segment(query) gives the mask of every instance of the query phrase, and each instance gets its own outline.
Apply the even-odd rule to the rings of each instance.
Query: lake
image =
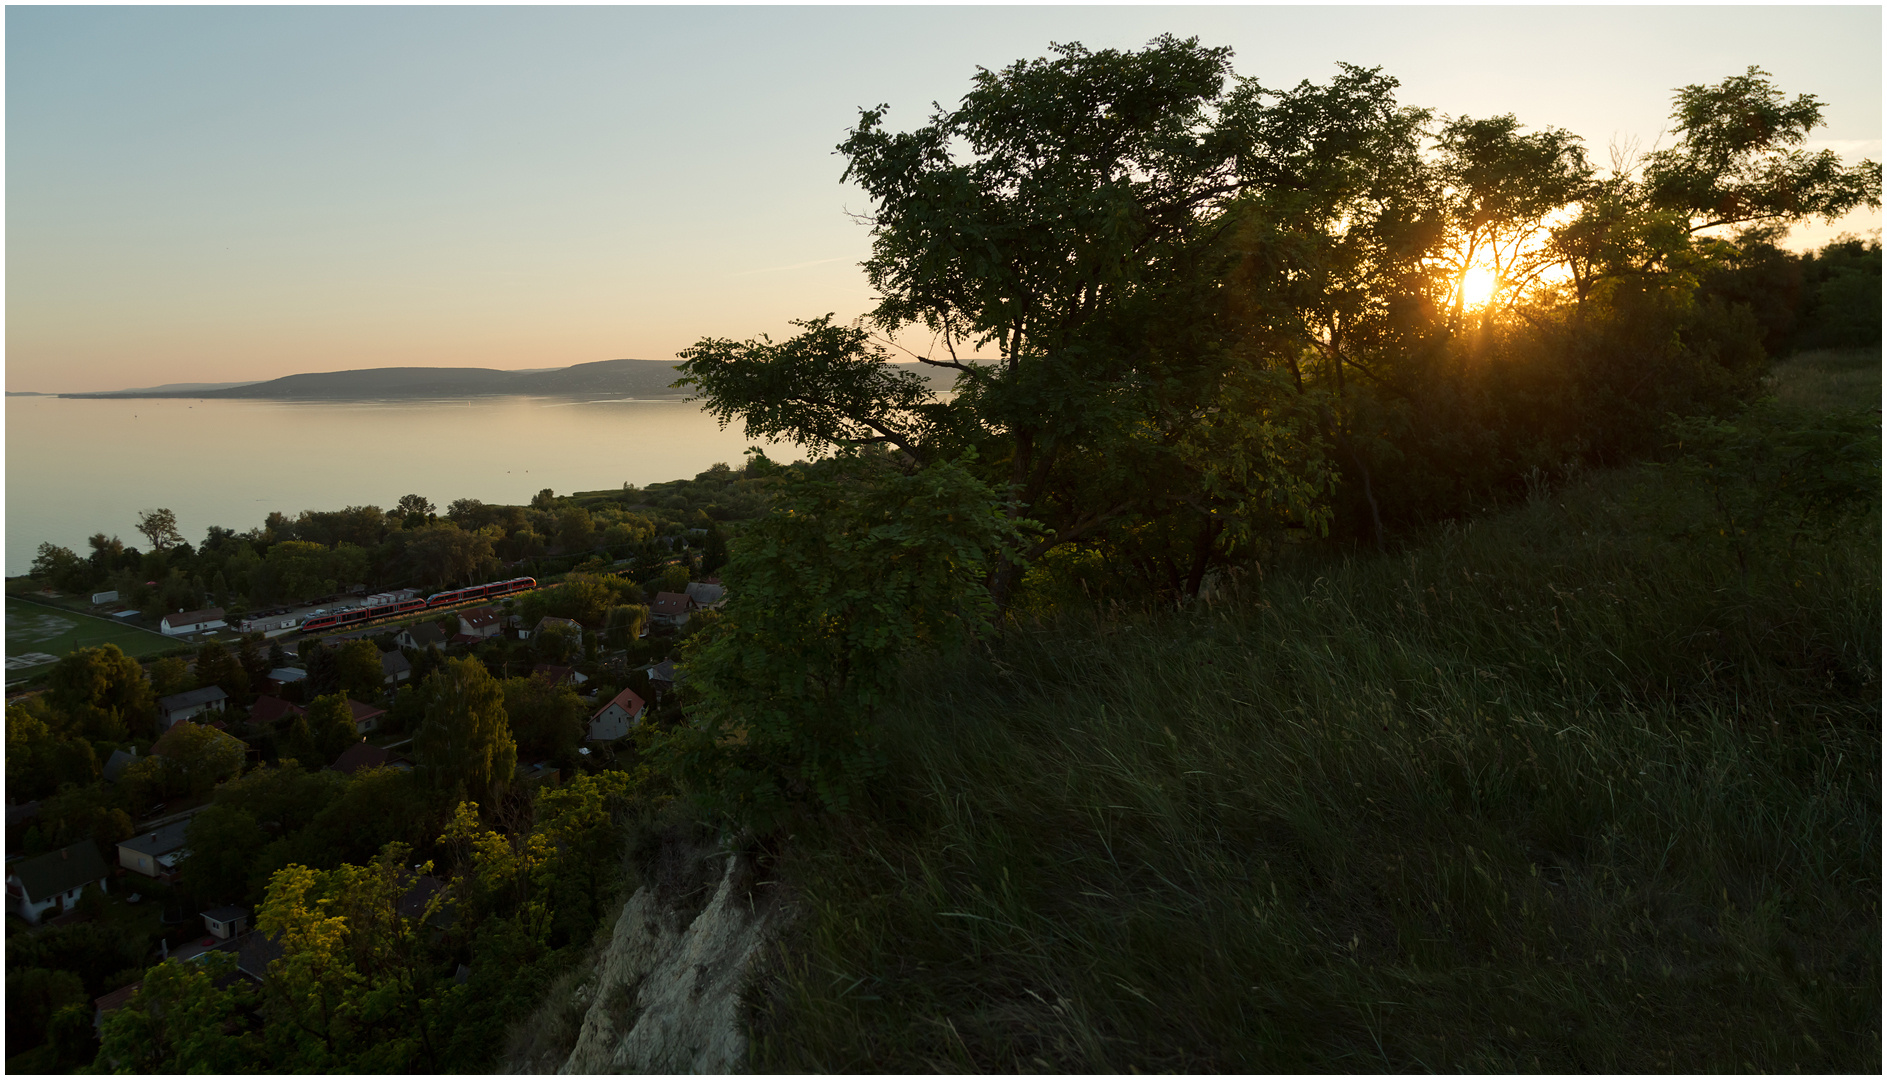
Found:
[[[573,401],[517,397],[425,402],[303,403],[246,400],[6,398],[6,574],[25,574],[43,540],[87,554],[86,538],[100,530],[141,548],[147,543],[134,529],[139,510],[171,508],[186,539],[199,545],[211,524],[242,531],[262,524],[270,511],[328,510],[367,503],[390,509],[404,493],[419,493],[443,511],[451,500],[465,496],[493,503],[522,504],[546,486],[559,494],[689,478],[721,461],[738,467],[749,444],[737,425],[724,431],[694,404],[677,401]],[[788,445],[761,443],[774,460],[795,461],[804,455]]]

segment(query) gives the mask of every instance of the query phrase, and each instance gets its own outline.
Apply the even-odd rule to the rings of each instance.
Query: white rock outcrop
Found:
[[[752,866],[743,855],[728,856],[713,898],[684,928],[681,916],[650,887],[639,888],[626,903],[596,970],[593,995],[574,1047],[559,1073],[727,1073],[745,1066],[746,1043],[740,1011],[741,996],[751,965],[773,930],[778,905],[770,890],[764,899],[751,890]]]

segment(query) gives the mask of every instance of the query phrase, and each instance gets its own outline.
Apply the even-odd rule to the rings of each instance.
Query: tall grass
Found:
[[[1879,503],[1825,539],[1739,567],[1714,527],[1708,497],[1681,474],[1649,467],[1588,477],[1470,526],[1445,528],[1396,557],[1304,559],[1187,610],[1084,610],[1013,630],[985,657],[957,657],[912,672],[887,724],[890,776],[870,809],[792,839],[775,872],[797,888],[805,915],[755,992],[754,1068],[762,1071],[1533,1071],[1880,1070]]]

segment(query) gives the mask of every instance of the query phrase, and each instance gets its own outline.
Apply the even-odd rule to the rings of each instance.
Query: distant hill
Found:
[[[596,399],[623,398],[680,400],[690,393],[672,387],[679,361],[619,359],[548,369],[514,371],[480,368],[393,367],[292,375],[268,381],[238,384],[174,384],[144,389],[57,395],[69,398],[167,398],[344,401],[405,399],[447,399],[512,395]],[[949,371],[927,368],[925,373],[940,390],[951,384]]]
[[[686,393],[671,388],[678,362],[619,359],[552,369],[513,371],[466,367],[395,367],[298,374],[272,380],[207,389],[176,387],[60,395],[81,398],[178,398],[334,401],[449,398],[521,395],[571,397],[685,398]]]

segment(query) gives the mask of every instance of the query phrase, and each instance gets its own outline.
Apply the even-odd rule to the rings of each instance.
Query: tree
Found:
[[[648,606],[637,604],[620,604],[610,607],[606,625],[606,635],[611,647],[620,650],[627,650],[635,644],[647,623],[649,612]]]
[[[833,810],[846,807],[880,767],[873,717],[911,653],[967,640],[985,631],[994,609],[980,582],[989,552],[1002,552],[1018,538],[994,492],[963,468],[946,462],[908,476],[880,456],[846,455],[794,476],[781,493],[778,505],[732,545],[731,574],[737,582],[716,632],[695,637],[687,650],[692,725],[675,732],[679,769],[730,814],[763,828],[790,804],[810,800]]]
[[[141,512],[136,525],[137,531],[146,537],[153,551],[161,552],[168,547],[183,542],[183,535],[178,531],[176,517],[172,511],[163,508]]]
[[[49,675],[50,697],[54,705],[73,718],[77,730],[97,741],[120,741],[126,733],[155,734],[156,726],[155,698],[141,666],[113,643],[74,651],[56,664]]]
[[[199,648],[196,659],[195,676],[199,687],[219,686],[232,698],[240,701],[247,699],[250,687],[249,675],[237,657],[231,654],[226,646],[219,641],[208,641]]]
[[[880,301],[869,321],[889,334],[917,325],[938,338],[943,355],[918,358],[956,373],[956,397],[945,403],[914,374],[894,372],[866,330],[811,318],[788,343],[705,340],[682,352],[684,380],[724,422],[740,417],[749,435],[785,438],[815,449],[889,443],[921,465],[953,458],[971,444],[979,450],[979,474],[1006,494],[1010,519],[1035,518],[1044,526],[1026,557],[1093,536],[1128,518],[1183,513],[1209,552],[1228,512],[1294,517],[1314,526],[1323,483],[1301,422],[1268,416],[1270,381],[1245,379],[1233,388],[1254,401],[1218,401],[1232,361],[1216,344],[1215,286],[1229,254],[1218,246],[1223,214],[1252,185],[1289,186],[1288,155],[1267,156],[1266,139],[1300,154],[1332,147],[1330,157],[1367,158],[1374,145],[1336,146],[1352,127],[1380,129],[1384,79],[1350,68],[1314,122],[1283,133],[1255,83],[1228,90],[1230,51],[1168,36],[1135,53],[1056,45],[1054,57],[978,73],[958,109],[938,109],[924,128],[896,136],[881,129],[888,107],[868,109],[839,151],[849,160],[845,175],[873,199],[873,256],[864,266]],[[1258,443],[1217,447],[1248,464],[1222,507],[1206,496],[1225,479],[1184,452],[1189,433],[1230,405],[1261,423],[1216,430],[1220,445],[1242,435]],[[989,585],[1000,606],[1019,579],[1020,561],[996,558]],[[997,348],[997,363],[971,363],[963,358],[983,345]]]
[[[542,662],[553,664],[567,664],[580,646],[581,633],[563,625],[550,625],[537,632],[532,644],[534,652]]]
[[[271,671],[278,666],[271,663],[269,657],[262,647],[265,637],[260,633],[249,633],[242,636],[237,648],[235,659],[247,678],[249,687],[261,687],[268,679]]]
[[[342,644],[331,651],[334,659],[337,686],[343,694],[365,702],[371,701],[378,696],[384,684],[385,675],[379,648],[371,640],[357,639]]]
[[[69,720],[47,706],[36,707],[29,703],[6,707],[6,767],[7,789],[15,801],[26,801],[50,794],[66,784],[87,785],[99,779],[100,769],[95,750],[90,742],[69,731]]]
[[[270,839],[252,814],[220,800],[192,816],[186,832],[186,843],[192,855],[182,864],[182,877],[192,894],[205,902],[239,903],[246,899],[253,881],[253,860]]]
[[[439,523],[413,531],[407,540],[406,557],[414,572],[428,585],[439,586],[473,580],[497,570],[498,562],[492,543],[503,536],[493,525],[477,531],[468,531],[450,523]]]
[[[437,893],[414,918],[401,913],[400,904],[417,875],[431,872],[430,862],[409,870],[407,847],[391,844],[366,866],[344,864],[328,872],[292,864],[272,876],[256,927],[281,941],[284,955],[272,965],[265,991],[268,1015],[279,1025],[278,1044],[299,1070],[369,1072],[437,1071],[433,1049],[436,1002],[428,1002],[436,989],[421,928],[441,910],[446,896]]]
[[[409,494],[401,497],[396,505],[396,511],[408,520],[409,526],[416,517],[422,521],[433,514],[436,508],[433,503],[418,494]]]
[[[31,575],[51,582],[54,587],[67,592],[85,592],[98,577],[97,570],[69,549],[42,542],[30,569]]]
[[[1814,216],[1830,221],[1861,205],[1880,208],[1881,166],[1870,159],[1846,168],[1832,149],[1811,154],[1802,149],[1811,131],[1822,124],[1822,104],[1811,94],[1790,99],[1770,81],[1770,73],[1751,65],[1745,72],[1714,85],[1692,84],[1677,90],[1672,119],[1680,138],[1673,146],[1645,156],[1644,179],[1651,206],[1681,213],[1689,232],[1755,222],[1791,222]]]
[[[190,672],[188,663],[183,657],[169,656],[153,661],[149,668],[149,674],[154,695],[160,698],[183,692],[193,687],[194,679]]]
[[[122,1008],[108,1015],[101,1024],[99,1063],[112,1071],[156,1073],[205,1073],[228,1074],[261,1071],[240,1017],[252,999],[247,982],[236,975],[236,958],[229,953],[211,952],[191,963],[165,962],[148,969],[139,989]]]
[[[359,739],[351,709],[344,694],[333,694],[315,698],[308,706],[306,722],[311,741],[310,749],[324,761],[331,761]]]
[[[474,659],[448,659],[441,670],[428,677],[425,686],[430,701],[413,743],[420,764],[432,786],[494,807],[509,784],[516,767],[517,750],[504,709],[502,690],[484,666]]]
[[[168,794],[203,795],[219,783],[238,774],[246,760],[247,748],[240,740],[221,730],[189,721],[182,721],[173,725],[153,746],[151,760],[161,761],[165,768],[165,787]]]
[[[501,683],[504,709],[512,732],[520,750],[529,752],[533,757],[554,758],[574,750],[584,739],[589,708],[570,686],[554,685],[540,677],[507,678]]]
[[[564,507],[558,514],[558,536],[560,545],[567,551],[578,551],[592,546],[594,530],[592,519],[589,510],[573,505]]]

